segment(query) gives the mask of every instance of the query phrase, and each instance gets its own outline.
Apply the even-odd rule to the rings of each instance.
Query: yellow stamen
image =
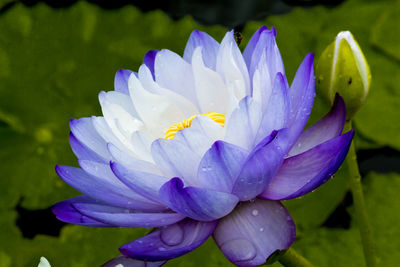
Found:
[[[194,118],[198,116],[199,115],[194,115],[189,118],[184,120],[180,123],[176,123],[169,127],[165,134],[165,139],[173,139],[176,133],[182,129],[190,127],[192,122]],[[223,127],[224,127],[225,119],[225,115],[220,113],[212,112],[208,112],[200,115],[206,116],[210,118],[214,121],[218,123]]]

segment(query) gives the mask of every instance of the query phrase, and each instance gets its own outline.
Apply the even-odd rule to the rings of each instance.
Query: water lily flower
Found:
[[[255,33],[242,54],[235,41],[233,31],[227,32],[220,44],[204,32],[195,31],[191,34],[182,57],[168,50],[149,51],[137,73],[126,70],[119,70],[115,77],[115,91],[99,93],[103,116],[71,120],[70,142],[81,168],[57,165],[56,170],[62,180],[84,194],[55,204],[53,211],[59,220],[84,226],[157,228],[149,234],[120,247],[120,252],[127,258],[160,264],[196,249],[211,236],[224,254],[231,262],[240,266],[254,266],[263,264],[274,251],[287,249],[293,242],[296,235],[294,221],[280,201],[299,197],[315,189],[328,180],[344,160],[353,136],[353,131],[341,135],[345,121],[345,106],[341,97],[336,97],[335,104],[330,112],[314,125],[303,131],[311,111],[314,98],[313,54],[308,54],[300,66],[290,87],[287,81],[281,56],[275,41],[276,31],[264,26]]]

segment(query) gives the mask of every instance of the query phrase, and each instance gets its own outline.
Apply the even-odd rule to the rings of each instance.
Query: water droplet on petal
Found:
[[[221,245],[221,249],[224,253],[228,253],[229,255],[229,259],[234,262],[248,261],[249,260],[253,259],[256,255],[256,249],[253,244],[249,241],[245,239],[237,239],[235,240],[230,240]]]
[[[257,211],[259,210],[255,209],[252,211],[252,214],[253,216],[257,216],[259,212]]]
[[[264,230],[264,228],[262,227],[258,230],[261,232],[265,231]]]
[[[166,248],[162,247],[159,247],[158,250],[161,251],[166,251]]]
[[[183,241],[184,237],[184,233],[182,228],[178,225],[176,224],[163,228],[161,231],[160,237],[162,242],[167,245],[172,246],[178,245],[179,244]]]

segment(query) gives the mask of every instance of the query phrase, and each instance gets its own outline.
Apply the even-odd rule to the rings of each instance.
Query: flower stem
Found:
[[[356,216],[363,246],[364,256],[366,263],[367,267],[376,267],[376,259],[373,239],[372,234],[371,227],[368,220],[368,216],[366,208],[365,203],[361,181],[361,177],[358,166],[356,153],[354,141],[351,144],[348,154],[346,158],[346,162],[348,166],[350,175],[350,186],[353,198]],[[351,130],[352,126],[352,122],[350,121],[345,124],[345,131]]]
[[[283,266],[288,267],[314,267],[309,261],[299,254],[292,248],[290,247],[281,257],[280,255],[279,261]]]

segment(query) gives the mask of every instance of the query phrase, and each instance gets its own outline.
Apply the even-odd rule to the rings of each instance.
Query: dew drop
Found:
[[[144,242],[141,240],[136,241],[140,244],[142,244]]]
[[[182,228],[178,225],[174,224],[164,228],[161,231],[160,238],[163,243],[169,246],[174,246],[179,244],[183,241],[184,237],[184,233]]]
[[[252,212],[253,217],[254,216],[257,216],[259,213],[257,209],[254,209]]]
[[[265,231],[264,230],[264,228],[262,227],[258,230],[261,232]]]
[[[245,239],[238,239],[234,240],[230,240],[226,242],[221,245],[221,250],[226,252],[229,253],[229,259],[234,262],[247,261],[253,259],[256,255],[256,249],[253,244],[249,241]]]
[[[158,250],[161,251],[166,251],[166,248],[162,247],[159,247]]]

